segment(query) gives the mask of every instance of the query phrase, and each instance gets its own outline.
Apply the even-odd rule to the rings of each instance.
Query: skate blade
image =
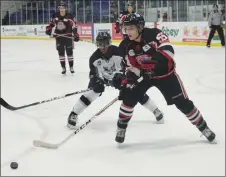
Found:
[[[67,128],[71,130],[76,130],[78,127],[77,126],[73,126],[69,124],[67,124]]]
[[[164,124],[164,119],[162,117],[162,119],[156,122],[158,124]]]
[[[123,147],[123,143],[118,143],[118,141],[116,146],[118,149],[122,149]]]
[[[213,144],[218,144],[217,140],[216,139],[216,138],[212,141],[208,143]]]

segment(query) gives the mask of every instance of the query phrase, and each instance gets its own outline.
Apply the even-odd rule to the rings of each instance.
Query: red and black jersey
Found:
[[[54,33],[57,34],[64,34],[66,36],[74,36],[77,32],[77,28],[76,23],[72,17],[68,14],[67,15],[67,12],[65,16],[61,16],[58,12],[52,19],[50,23],[46,28],[48,30],[50,30],[55,27]]]
[[[144,28],[144,29],[141,35],[141,40],[140,42],[132,41],[128,39],[125,39],[120,43],[119,48],[121,54],[120,54],[124,59],[127,65],[127,72],[132,72],[138,76],[140,77],[141,66],[140,58],[150,58],[155,67],[153,69],[157,77],[161,78],[166,76],[170,74],[174,71],[175,67],[175,63],[173,59],[174,54],[174,50],[167,36],[159,29],[155,28],[149,29],[151,28]]]

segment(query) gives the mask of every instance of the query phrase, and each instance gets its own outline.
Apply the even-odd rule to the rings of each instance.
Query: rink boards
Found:
[[[168,35],[171,42],[176,45],[190,45],[205,46],[207,41],[210,29],[207,22],[203,21],[204,22],[146,22],[146,26],[151,28],[156,27],[162,30],[166,34]],[[5,26],[1,26],[1,39],[18,39],[39,40],[50,40],[55,39],[50,37],[45,34],[45,28],[47,24],[41,25],[19,25]],[[98,23],[96,24],[78,24],[78,31],[81,39],[90,41],[94,42],[96,37],[97,33],[101,31],[106,31],[110,33],[112,37],[113,43],[119,43],[122,39],[121,34],[116,34],[114,28],[115,30],[115,24],[111,23]],[[221,46],[219,38],[218,33],[216,32],[212,41],[211,46]],[[224,35],[225,33],[225,24],[224,27]]]

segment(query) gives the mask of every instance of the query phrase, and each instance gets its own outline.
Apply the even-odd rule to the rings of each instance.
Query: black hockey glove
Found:
[[[116,33],[120,33],[121,29],[120,31],[120,26],[119,22],[116,22],[115,29]]]
[[[125,81],[126,77],[124,74],[120,73],[116,73],[113,78],[112,81],[112,86],[116,88],[116,89],[120,89],[121,88],[123,83],[122,83],[124,79]]]
[[[122,79],[120,88],[119,97],[118,99],[121,100],[123,100],[125,95],[127,94],[125,93],[131,92],[135,89],[138,83],[137,80],[140,77],[136,76],[133,72],[129,72],[125,75],[127,75],[126,78]]]
[[[76,35],[75,33],[74,40],[76,42],[78,42],[80,39],[78,32]]]
[[[90,76],[90,82],[89,86],[93,88],[93,91],[97,93],[101,93],[104,92],[105,88],[104,84],[106,83],[101,79],[95,76]]]
[[[52,27],[50,26],[46,26],[46,32],[45,30],[46,35],[52,36],[51,35],[52,31]]]

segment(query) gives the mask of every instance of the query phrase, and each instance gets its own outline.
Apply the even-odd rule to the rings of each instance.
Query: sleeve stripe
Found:
[[[173,59],[174,55],[173,53],[168,50],[159,50],[159,52],[169,59]]]
[[[71,19],[67,19],[72,23],[72,27],[75,28],[76,26],[75,22]]]
[[[165,42],[159,45],[158,48],[168,45],[168,46],[172,46],[170,42],[166,41],[168,42]]]

